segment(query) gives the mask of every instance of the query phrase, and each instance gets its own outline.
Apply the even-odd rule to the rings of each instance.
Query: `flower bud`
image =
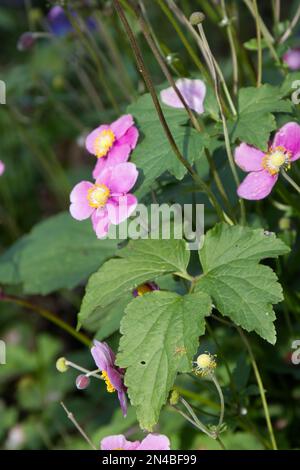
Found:
[[[201,23],[205,20],[205,16],[204,13],[200,12],[194,12],[190,17],[190,23],[195,26]]]
[[[31,49],[35,43],[36,39],[33,33],[29,32],[24,32],[20,37],[17,44],[17,48],[19,51],[23,51]]]
[[[56,361],[56,368],[58,371],[62,373],[66,372],[69,368],[69,367],[66,362],[66,360],[63,356]]]
[[[179,392],[175,389],[173,389],[170,394],[169,401],[170,405],[174,406],[179,402],[180,396]]]
[[[87,389],[90,383],[90,378],[85,375],[81,374],[76,379],[76,385],[77,389],[82,390]]]

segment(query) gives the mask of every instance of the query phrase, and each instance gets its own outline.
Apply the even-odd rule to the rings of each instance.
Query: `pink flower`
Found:
[[[105,382],[107,387],[107,391],[110,393],[117,391],[118,397],[120,404],[124,417],[126,416],[127,412],[126,388],[123,382],[124,371],[115,365],[115,355],[111,348],[104,341],[103,343],[95,340],[94,345],[91,350],[91,353],[97,366],[102,372],[102,377]]]
[[[271,192],[278,179],[280,170],[288,169],[293,162],[300,158],[300,126],[294,122],[290,122],[285,125],[277,132],[271,145],[267,153],[248,145],[245,143],[240,144],[235,151],[235,162],[241,169],[249,173],[238,188],[238,195],[242,198],[250,200],[259,200],[268,196]]]
[[[0,159],[0,176],[4,174],[3,173],[5,172],[5,165]]]
[[[192,79],[184,78],[176,81],[176,85],[178,89],[181,93],[184,99],[190,108],[200,114],[204,113],[204,109],[203,105],[206,93],[206,88],[205,84],[202,80],[198,79]],[[184,106],[172,86],[171,87],[161,91],[160,95],[162,102],[172,107],[177,108],[184,108]]]
[[[283,60],[291,70],[299,70],[300,68],[300,48],[298,47],[299,48],[290,49],[284,54],[283,59]]]
[[[91,217],[94,230],[98,238],[102,238],[106,236],[108,232],[110,224],[118,225],[129,217],[134,211],[137,205],[137,200],[135,196],[128,193],[137,180],[138,174],[136,167],[133,163],[120,163],[113,167],[106,167],[101,173],[94,184],[88,181],[83,181],[77,184],[73,189],[70,195],[70,212],[73,218],[77,220],[83,220]]]
[[[93,176],[96,180],[100,174],[106,167],[125,162],[128,160],[130,153],[136,146],[139,134],[137,129],[134,125],[133,117],[129,114],[121,117],[110,125],[106,124],[102,125],[91,132],[86,139],[86,147],[89,152],[97,157],[98,160],[93,172]]]
[[[170,450],[170,441],[166,436],[157,434],[148,434],[142,442],[138,441],[130,442],[122,435],[109,436],[101,440],[101,450]]]

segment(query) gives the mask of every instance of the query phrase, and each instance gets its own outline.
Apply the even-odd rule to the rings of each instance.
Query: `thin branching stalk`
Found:
[[[300,6],[299,6],[289,26],[279,41],[280,44],[283,44],[291,35],[293,30],[296,26],[297,25],[300,18]]]
[[[261,33],[259,17],[259,13],[257,4],[257,0],[253,0],[253,5],[255,17],[256,24],[257,40],[257,58],[258,56],[257,63],[257,87],[260,87],[262,83],[262,50],[261,37]]]
[[[225,1],[226,0],[221,0],[221,5],[223,16],[223,23],[226,27],[227,35],[230,46],[232,62],[233,76],[233,92],[236,97],[238,92],[239,78],[239,74],[237,54],[233,35],[232,26],[232,21],[228,17]]]
[[[113,3],[123,25],[132,47],[139,71],[143,77],[152,99],[157,113],[167,138],[176,157],[186,169],[200,189],[207,193],[209,199],[216,211],[221,221],[224,220],[223,210],[210,188],[194,170],[187,160],[183,156],[178,147],[168,125],[158,99],[155,88],[150,75],[147,69],[140,49],[119,0],[113,0]]]
[[[79,432],[81,435],[93,450],[98,450],[91,440],[79,424],[72,413],[69,411],[63,402],[61,402],[61,405],[66,413],[66,414],[68,418],[73,424]]]

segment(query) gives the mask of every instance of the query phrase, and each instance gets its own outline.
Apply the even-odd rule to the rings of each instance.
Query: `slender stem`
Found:
[[[262,83],[262,53],[261,34],[260,25],[258,8],[257,4],[257,0],[253,0],[253,5],[255,16],[256,23],[257,39],[257,53],[258,57],[257,74],[257,87],[260,87]]]
[[[150,94],[163,129],[174,153],[177,158],[190,174],[196,183],[202,190],[206,192],[212,205],[213,205],[221,221],[224,220],[223,210],[215,196],[209,187],[195,171],[186,159],[182,155],[176,143],[166,120],[158,99],[154,85],[147,69],[140,49],[119,0],[113,0],[114,6],[118,14],[126,32],[132,47],[139,70],[142,75]]]
[[[281,173],[285,180],[300,194],[300,187],[287,173],[283,170]]]
[[[165,0],[156,0],[161,9],[170,22],[180,38],[182,43],[193,61],[202,74],[206,77],[207,77],[207,73],[202,63],[199,59],[197,55],[184,34],[181,30],[166,3]]]
[[[224,417],[225,406],[224,402],[224,398],[222,390],[216,377],[214,373],[213,372],[210,376],[218,392],[220,400],[220,414],[218,426],[218,431],[219,431],[223,423]]]
[[[300,6],[299,6],[296,12],[292,21],[291,21],[289,26],[279,41],[280,44],[284,43],[290,36],[291,35],[293,30],[297,24],[300,18]]]
[[[237,55],[232,29],[232,25],[231,21],[228,17],[225,2],[225,0],[221,0],[221,6],[223,14],[223,21],[226,26],[226,28],[228,39],[230,45],[232,61],[233,75],[233,92],[235,96],[236,96],[238,92],[239,74]]]
[[[6,295],[0,292],[0,301],[8,302],[13,303],[20,306],[35,312],[68,333],[79,341],[86,346],[90,347],[91,341],[88,337],[83,334],[79,332],[67,323],[61,319],[53,313],[26,300]]]
[[[263,383],[250,343],[245,335],[241,329],[237,327],[238,332],[248,351],[250,359],[254,372],[258,386],[263,406],[265,417],[270,438],[271,443],[273,450],[277,450],[277,446],[275,437],[270,416],[267,402]]]
[[[101,369],[97,369],[93,371],[89,371],[88,369],[82,367],[71,361],[67,360],[65,360],[65,364],[68,366],[80,371],[80,372],[84,372],[85,376],[88,377],[92,376],[100,380],[104,380],[103,377],[97,374],[100,370]]]
[[[192,408],[189,404],[184,398],[180,397],[180,401],[184,406],[187,410],[191,416],[194,422],[198,428],[199,429],[208,436],[213,438],[213,435],[207,428],[198,418]]]
[[[66,414],[68,418],[74,425],[79,432],[85,440],[91,447],[94,450],[98,450],[91,440],[84,431],[79,424],[72,413],[70,412],[64,404],[62,401],[61,403],[60,403],[66,413]]]

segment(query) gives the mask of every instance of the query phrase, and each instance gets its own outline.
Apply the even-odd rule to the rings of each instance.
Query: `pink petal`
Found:
[[[103,439],[102,440],[100,446],[101,446],[101,450],[135,450],[139,444],[139,441],[131,442],[126,440],[126,438],[122,435],[117,435],[113,436],[108,436]]]
[[[119,144],[125,144],[129,145],[131,149],[134,149],[135,148],[139,137],[139,133],[138,129],[134,126],[133,126],[131,127],[130,127],[123,137],[121,137],[118,141]]]
[[[93,177],[97,180],[100,176],[102,171],[107,167],[114,166],[120,163],[127,162],[130,155],[131,149],[129,145],[127,144],[120,145],[118,141],[118,143],[114,145],[107,155],[107,157],[99,158],[97,162],[93,171]]]
[[[111,166],[106,166],[99,176],[96,181],[97,184],[103,184],[107,186],[110,190],[112,194],[117,195],[128,192],[134,185],[136,181],[138,176],[138,172],[136,168],[135,164],[126,162],[127,163],[121,163],[113,167]]]
[[[0,176],[4,174],[3,173],[5,172],[5,165],[0,159]]]
[[[204,112],[204,108],[203,105],[206,93],[206,88],[205,83],[201,80],[195,80],[184,78],[176,81],[176,85],[189,107],[195,111],[200,114]],[[172,86],[171,87],[161,91],[160,95],[162,102],[172,107],[179,108],[184,108],[184,106]]]
[[[300,48],[293,48],[295,49],[291,49],[286,52],[283,57],[283,60],[288,66],[291,70],[299,70],[300,68]]]
[[[72,191],[70,195],[70,199],[71,203],[70,208],[70,212],[73,218],[77,220],[82,220],[86,219],[91,216],[95,209],[89,205],[87,197],[88,190],[94,185],[87,181],[82,181],[75,186]]]
[[[118,390],[118,397],[120,404],[123,415],[125,418],[127,415],[127,399],[126,394],[124,390],[120,390],[119,392]],[[137,443],[139,444],[138,440]]]
[[[94,345],[91,350],[91,353],[98,368],[102,371],[106,371],[108,367],[113,366],[115,362],[115,354],[107,344],[107,343],[94,340]]]
[[[107,203],[108,217],[111,223],[117,225],[121,223],[129,217],[135,211],[137,204],[137,198],[131,194],[126,194],[128,195],[117,197],[119,198],[113,198]]]
[[[108,217],[108,213],[106,208],[102,208],[95,211],[92,216],[92,220],[93,228],[96,234],[97,238],[101,239],[102,238],[106,237],[107,233],[108,234],[110,222]]]
[[[170,450],[170,442],[168,438],[164,435],[154,434],[149,434],[141,443],[138,447],[137,450]]]
[[[111,124],[110,127],[111,129],[114,133],[117,139],[121,138],[127,131],[130,127],[134,125],[134,123],[132,115],[128,114],[122,116]]]
[[[264,198],[268,196],[271,192],[273,187],[277,181],[279,175],[272,175],[266,170],[261,170],[263,171],[249,173],[240,185],[237,192],[240,197],[245,199],[252,200],[259,200]]]
[[[87,137],[85,142],[86,148],[90,154],[96,155],[95,150],[95,142],[98,137],[103,130],[106,130],[110,128],[108,125],[102,125],[92,131]]]
[[[291,161],[294,161],[300,158],[300,125],[294,122],[290,122],[285,125],[276,133],[273,144],[273,147],[281,146],[292,153]]]
[[[249,145],[242,143],[236,148],[234,157],[237,165],[243,170],[248,172],[253,171],[258,171],[262,170],[262,158],[264,157],[264,153],[258,149]]]

